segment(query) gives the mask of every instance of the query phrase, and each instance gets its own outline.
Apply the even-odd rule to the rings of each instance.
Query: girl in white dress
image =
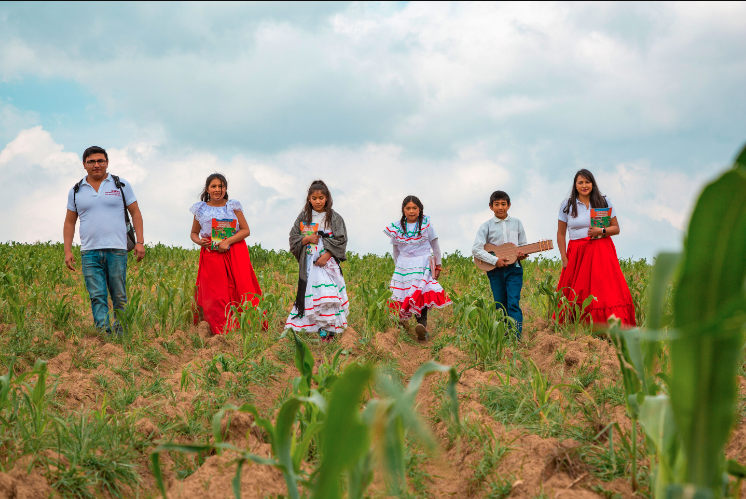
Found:
[[[392,241],[395,270],[389,287],[393,293],[391,307],[398,311],[400,320],[405,324],[413,314],[417,317],[417,323],[415,330],[420,341],[427,340],[427,313],[429,308],[442,308],[452,303],[446,292],[437,281],[441,268],[441,254],[436,234],[429,217],[424,216],[422,202],[415,196],[407,196],[402,203],[402,219],[392,223],[383,231]]]
[[[291,328],[296,331],[318,332],[322,341],[330,341],[346,329],[349,310],[349,302],[346,291],[346,286],[340,265],[346,258],[346,249],[347,237],[345,224],[341,216],[332,209],[332,199],[329,189],[323,181],[317,180],[312,183],[309,189],[305,208],[296,219],[289,236],[290,250],[299,262],[299,277],[297,294],[295,304],[286,322],[286,328]]]

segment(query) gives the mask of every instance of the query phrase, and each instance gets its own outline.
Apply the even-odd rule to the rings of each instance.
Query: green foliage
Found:
[[[139,438],[129,423],[106,415],[104,405],[101,411],[94,414],[93,419],[87,414],[80,414],[78,418],[62,421],[56,425],[57,439],[57,448],[69,463],[59,460],[50,462],[60,470],[51,485],[63,496],[92,498],[97,497],[104,491],[114,497],[120,498],[130,496],[130,490],[140,482],[140,478],[135,469],[137,456],[136,449],[132,444]]]
[[[615,324],[610,331],[616,347],[624,382],[628,412],[633,421],[633,443],[637,418],[645,431],[653,461],[652,491],[655,498],[698,497],[717,499],[726,495],[724,473],[730,469],[740,482],[739,468],[733,465],[726,468],[724,449],[735,419],[737,396],[736,376],[740,367],[741,350],[743,345],[743,326],[746,321],[746,261],[743,257],[746,252],[746,147],[737,160],[735,166],[705,188],[698,201],[691,219],[683,256],[664,254],[659,257],[653,270],[646,317],[649,332],[622,331]],[[674,289],[672,323],[665,308],[670,294],[669,280],[675,273],[676,279]],[[664,366],[666,345],[670,356],[671,374],[653,372],[657,363]],[[669,324],[674,327],[664,347],[661,328]],[[655,379],[665,380],[668,394]],[[633,486],[637,478],[633,456]]]
[[[743,290],[746,277],[746,187],[746,164],[737,163],[734,167],[704,189],[694,210],[684,248],[684,256],[677,281],[674,302],[674,326],[678,332],[669,342],[672,371],[670,383],[671,403],[682,441],[686,462],[678,479],[699,489],[710,489],[715,498],[720,497],[724,467],[723,450],[734,422],[737,390],[736,376],[743,344],[743,325],[746,320],[746,295]]]
[[[295,362],[300,374],[293,382],[295,394],[281,405],[274,423],[263,417],[255,407],[247,403],[240,407],[226,405],[212,417],[213,444],[189,445],[169,443],[160,445],[150,457],[157,484],[165,498],[165,487],[160,467],[159,454],[164,451],[199,453],[229,449],[238,453],[236,475],[233,482],[235,496],[240,498],[240,478],[243,464],[248,461],[277,467],[283,473],[289,498],[299,498],[299,484],[309,488],[315,497],[338,498],[342,493],[341,474],[346,476],[348,498],[363,498],[372,480],[374,466],[383,471],[392,490],[402,492],[406,473],[405,431],[410,431],[424,447],[432,451],[436,448],[433,438],[414,409],[414,400],[425,377],[435,372],[448,372],[449,380],[445,391],[451,402],[451,413],[458,429],[458,399],[456,391],[458,376],[454,369],[433,362],[425,363],[414,375],[403,392],[384,375],[375,377],[376,388],[387,398],[369,400],[361,413],[360,405],[363,394],[374,380],[375,371],[372,367],[352,364],[337,378],[336,371],[339,366],[340,350],[319,374],[313,375],[314,358],[307,345],[294,333],[296,349]],[[273,459],[263,458],[224,442],[220,423],[228,411],[239,411],[253,414],[255,423],[270,437]],[[302,469],[301,464],[316,439],[320,457],[318,469],[309,478]],[[328,404],[319,391],[311,388],[313,382],[322,393],[330,389],[330,400]]]
[[[517,329],[514,320],[506,316],[503,309],[496,309],[494,302],[483,297],[468,299],[464,296],[457,304],[457,309],[454,313],[462,322],[467,331],[470,342],[469,347],[477,361],[486,365],[494,363],[502,358],[505,346],[511,341],[515,347]]]
[[[376,286],[365,283],[361,284],[359,287],[365,312],[365,319],[366,329],[370,332],[385,330],[390,321],[389,301],[393,294],[389,287],[389,283],[383,282]]]
[[[557,290],[554,282],[553,275],[547,274],[543,280],[537,286],[538,292],[546,297],[546,320],[552,320],[553,315],[559,312],[559,308],[563,294],[561,290]],[[557,331],[557,322],[555,317],[554,324],[555,331]]]

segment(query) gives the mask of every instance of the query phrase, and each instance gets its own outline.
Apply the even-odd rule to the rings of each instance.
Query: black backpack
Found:
[[[131,223],[127,208],[125,196],[123,188],[126,184],[122,183],[117,175],[110,174],[115,183],[115,185],[121,192],[123,202],[126,227],[127,241],[127,251],[129,252],[133,250],[136,244],[136,238],[133,225]],[[76,183],[73,188],[74,194],[74,203],[77,213],[76,195],[85,178]]]

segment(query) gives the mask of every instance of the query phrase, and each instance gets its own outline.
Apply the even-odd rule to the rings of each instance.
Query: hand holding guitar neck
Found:
[[[553,249],[553,240],[542,240],[538,242],[521,246],[517,246],[512,243],[507,243],[497,246],[489,243],[484,246],[484,250],[493,254],[500,259],[504,260],[507,265],[513,264],[521,257],[527,256],[528,254],[546,251]],[[499,266],[487,263],[475,257],[474,262],[479,269],[486,271],[492,270]]]

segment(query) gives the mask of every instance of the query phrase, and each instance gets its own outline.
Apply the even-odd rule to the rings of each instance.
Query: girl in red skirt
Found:
[[[595,297],[586,310],[586,321],[589,317],[595,323],[605,323],[613,315],[620,319],[623,325],[632,327],[636,325],[634,304],[625,278],[621,270],[615,248],[610,236],[618,235],[620,230],[616,216],[616,212],[610,200],[602,195],[591,172],[582,168],[576,173],[570,198],[562,202],[559,213],[557,239],[563,266],[558,286],[568,300],[581,304],[590,295]],[[591,208],[611,208],[609,226],[605,228],[599,227],[591,227]],[[564,311],[560,316],[561,321],[568,319],[569,311]],[[570,233],[570,244],[566,245],[566,232]]]
[[[195,298],[197,309],[194,318],[195,324],[202,320],[207,321],[213,334],[221,334],[234,328],[234,322],[230,316],[231,304],[240,307],[246,302],[256,305],[262,293],[251,263],[248,249],[244,239],[250,235],[250,230],[243,213],[242,205],[237,200],[229,200],[227,189],[227,181],[222,174],[214,173],[207,177],[204,189],[200,197],[201,201],[193,205],[190,209],[194,219],[190,236],[192,241],[201,247],[196,285]],[[212,248],[212,238],[213,220],[236,221],[235,233]]]

